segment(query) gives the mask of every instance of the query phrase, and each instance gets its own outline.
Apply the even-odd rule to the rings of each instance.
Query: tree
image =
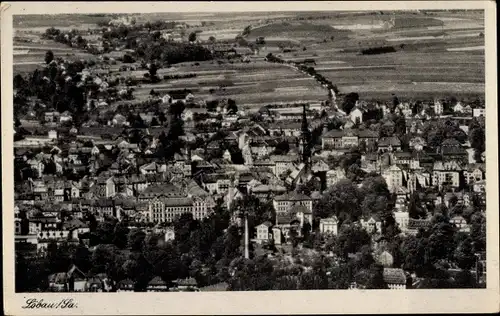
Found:
[[[275,282],[273,265],[271,261],[265,257],[260,257],[254,258],[254,260],[239,258],[232,261],[230,265],[230,270],[234,270],[234,274],[229,281],[229,285],[228,290],[235,291],[266,290],[271,290]]]
[[[432,264],[425,260],[425,255],[426,239],[421,236],[407,236],[403,241],[400,248],[404,258],[403,267],[406,270],[416,272],[417,276],[421,276],[427,271],[432,268]]]
[[[401,135],[405,135],[406,133],[406,120],[404,116],[400,115],[397,115],[394,121],[395,125],[394,128],[396,134]]]
[[[84,272],[88,272],[90,270],[91,266],[91,254],[88,248],[83,244],[79,244],[76,248],[75,252],[72,257],[73,262],[78,268]]]
[[[435,215],[432,221],[433,222],[433,226],[430,231],[430,233],[426,247],[425,255],[428,262],[436,262],[440,260],[453,260],[453,250],[456,246],[454,240],[454,235],[455,229],[449,221],[448,217],[444,215]]]
[[[471,233],[470,235],[473,240],[474,246],[474,250],[477,252],[481,252],[486,250],[486,219],[484,215],[480,212],[475,212],[471,217],[470,224],[471,222]]]
[[[195,42],[197,38],[197,36],[196,32],[192,32],[189,34],[188,41],[191,42]]]
[[[392,101],[393,101],[392,103],[393,109],[397,107],[400,103],[400,102],[397,96],[393,94],[393,98]]]
[[[414,193],[410,196],[408,208],[410,218],[418,219],[427,217],[426,211],[425,210],[422,206],[418,193]]]
[[[167,122],[167,117],[166,117],[164,112],[160,112],[159,116],[158,117],[159,122],[160,120],[161,125],[162,125],[166,124],[164,123]]]
[[[210,42],[214,43],[216,40],[217,39],[213,36],[210,36],[209,39]]]
[[[159,120],[155,117],[153,117],[150,124],[152,126],[158,126],[161,124],[157,121]]]
[[[125,223],[123,222],[118,222],[115,226],[113,236],[114,234],[113,240],[113,244],[117,246],[119,249],[123,249],[127,246],[128,242],[128,239],[129,229]]]
[[[475,263],[477,258],[474,254],[473,243],[473,239],[467,235],[463,240],[459,242],[457,247],[454,252],[455,261],[460,269],[467,270],[471,269]]]
[[[353,91],[345,96],[342,105],[342,109],[345,113],[349,114],[356,104],[356,103],[359,99],[359,95]]]
[[[170,105],[169,109],[169,113],[176,119],[179,119],[185,109],[185,106],[183,102],[178,101]]]
[[[482,127],[478,126],[470,131],[469,138],[469,139],[471,146],[475,151],[475,156],[474,156],[476,161],[481,161],[481,155],[485,150],[485,131],[484,127]]]
[[[275,147],[274,154],[279,155],[283,155],[287,154],[290,149],[289,142],[285,140],[281,140]]]
[[[50,64],[54,59],[54,55],[52,51],[50,50],[46,52],[45,57],[44,59],[46,64]]]
[[[20,89],[25,88],[26,82],[22,75],[20,74],[16,74],[14,77],[13,81],[13,85],[14,89]]]
[[[383,269],[382,265],[372,264],[369,271],[369,279],[366,285],[367,290],[368,289],[387,289],[388,287],[384,280],[383,273]]]
[[[455,279],[455,281],[453,285],[454,288],[475,288],[478,286],[475,278],[472,273],[468,270],[463,270],[459,272],[458,272],[454,279]]]
[[[128,233],[128,247],[133,251],[141,251],[143,246],[146,235],[145,232],[137,228],[135,228]]]
[[[123,57],[123,63],[134,63],[135,61],[135,60],[131,55],[127,54],[126,53]]]
[[[366,245],[370,245],[371,239],[368,233],[364,229],[352,224],[341,227],[339,234],[336,240],[336,245],[335,250],[337,254],[343,258],[347,258],[349,253],[355,253],[361,250],[362,247]]]
[[[324,271],[317,273],[310,271],[312,272],[307,272],[303,273],[300,277],[299,285],[299,289],[304,290],[317,289],[315,290],[322,289],[327,289],[328,287],[328,279],[325,272]]]
[[[227,109],[229,113],[236,113],[238,110],[238,108],[235,101],[232,99],[228,99],[228,104]]]
[[[55,162],[51,160],[47,163],[45,165],[43,173],[51,175],[56,174],[57,170]]]
[[[148,247],[146,251],[147,255],[148,261],[152,263],[154,273],[162,278],[162,280],[166,282],[168,286],[171,286],[173,280],[177,279],[181,267],[180,264],[180,258],[177,252],[173,246],[169,244],[165,244],[162,248],[152,247]]]
[[[16,117],[14,121],[14,126],[17,128],[19,128],[22,124],[18,117]]]
[[[351,278],[351,270],[349,264],[341,262],[335,265],[329,270],[330,274],[328,289],[348,289],[350,284]]]
[[[347,219],[356,220],[361,215],[360,206],[361,200],[358,188],[349,180],[341,180],[334,185],[328,190],[325,193],[322,198],[318,203],[318,208],[317,206],[315,217],[324,218],[334,215],[338,217],[341,221]]]
[[[148,69],[148,72],[151,78],[155,78],[157,77],[158,65],[155,63],[151,63],[151,64]]]

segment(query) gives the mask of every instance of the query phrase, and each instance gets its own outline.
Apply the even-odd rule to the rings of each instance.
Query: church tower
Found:
[[[299,151],[302,157],[302,162],[308,167],[309,167],[311,158],[311,143],[312,141],[311,132],[308,125],[306,113],[306,107],[304,104],[303,106],[302,124],[301,129],[301,137],[299,141]]]

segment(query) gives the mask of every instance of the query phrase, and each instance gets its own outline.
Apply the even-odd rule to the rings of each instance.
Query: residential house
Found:
[[[477,181],[480,181],[484,179],[485,171],[484,164],[469,164],[468,168],[464,171],[465,184],[472,184]]]
[[[312,172],[315,173],[327,172],[331,169],[330,168],[327,163],[323,160],[321,159],[317,159],[313,164],[311,168]]]
[[[407,278],[403,269],[397,268],[389,268],[385,267],[383,271],[383,277],[384,281],[391,290],[397,290],[406,289],[407,279]]]
[[[389,137],[382,137],[378,142],[378,152],[383,152],[400,151],[401,149],[401,143],[400,139],[396,136],[393,136]]]
[[[117,287],[117,292],[133,292],[134,290],[135,282],[130,279],[127,278],[118,282]]]
[[[450,219],[450,223],[455,226],[458,230],[458,231],[468,233],[470,232],[470,226],[465,219],[461,216],[455,216]]]
[[[355,106],[351,111],[349,114],[349,117],[352,122],[356,124],[361,124],[363,121],[363,113],[359,107]]]
[[[444,109],[443,105],[441,101],[436,99],[434,102],[434,111],[437,115],[441,115],[443,113]]]
[[[338,222],[339,224],[337,217],[334,216],[329,218],[324,218],[320,220],[320,226],[319,226],[321,234],[331,234],[335,236],[338,234]]]
[[[163,96],[162,98],[162,102],[164,103],[171,104],[178,102],[180,102],[186,104],[190,103],[194,101],[194,95],[188,90],[180,90],[176,91],[171,91]]]
[[[381,233],[382,225],[382,221],[378,216],[374,215],[372,216],[364,216],[360,221],[361,226],[369,233]]]
[[[113,127],[114,126],[124,126],[129,124],[126,117],[120,114],[116,114],[113,118],[111,123]]]
[[[291,192],[278,196],[274,197],[273,201],[273,205],[277,214],[284,214],[289,212],[293,207],[297,206],[301,206],[305,207],[304,214],[312,214],[312,199],[306,195],[295,192]],[[310,222],[312,224],[312,217]]]
[[[337,183],[339,181],[346,178],[346,174],[343,168],[339,167],[335,168],[337,169],[332,169],[326,172],[326,179],[327,187],[331,187]]]
[[[467,151],[457,140],[453,139],[447,139],[445,140],[444,140],[440,148],[440,153],[442,157],[443,160],[455,160],[458,162],[464,162],[464,163],[468,161],[468,155]]]
[[[155,276],[152,280],[149,281],[146,290],[148,292],[164,292],[168,291],[168,286],[166,282],[160,277],[159,276]]]
[[[56,111],[47,111],[49,112],[45,112],[44,117],[45,121],[49,123],[58,122],[59,122],[60,113]]]
[[[383,170],[382,172],[382,176],[385,180],[387,184],[388,188],[390,192],[396,192],[399,187],[403,186],[403,173],[401,168],[396,165],[392,165]]]
[[[180,279],[173,281],[174,285],[174,290],[182,292],[197,292],[199,291],[198,286],[196,279],[191,277],[192,278]]]
[[[256,236],[255,241],[260,244],[264,242],[268,242],[268,241],[272,240],[272,233],[270,233],[272,225],[272,223],[268,221],[265,222],[257,226],[256,227]]]
[[[409,226],[410,219],[408,210],[405,208],[397,208],[393,213],[396,224],[397,223],[399,228],[403,234],[406,234],[408,230]]]
[[[113,197],[116,193],[116,185],[114,180],[113,177],[101,176],[97,179],[97,183],[93,185],[96,187],[98,196],[108,198]]]
[[[460,103],[462,102],[457,102],[453,107],[453,112],[456,113],[463,113],[465,109],[465,107]]]
[[[66,122],[70,122],[74,119],[73,118],[70,112],[68,111],[66,111],[62,113],[59,118],[59,122],[62,123]]]
[[[409,147],[417,151],[422,151],[427,144],[424,138],[420,136],[415,136],[414,138],[413,136],[409,142]]]
[[[485,117],[486,115],[486,109],[484,108],[474,108],[473,111],[473,116],[476,117]]]
[[[85,273],[80,270],[77,266],[73,264],[70,268],[67,274],[68,286],[68,290],[71,292],[84,292],[86,289],[87,281],[87,277]]]
[[[298,162],[299,158],[297,155],[273,155],[271,156],[270,157],[270,161],[274,163],[273,172],[275,176],[279,176],[284,173],[290,170],[293,170],[294,166],[295,163]]]
[[[432,224],[430,218],[422,219],[416,219],[410,218],[408,222],[408,227],[406,233],[407,234],[412,235],[416,235],[420,229],[426,230],[430,228]]]
[[[473,191],[477,193],[484,193],[485,191],[485,180],[480,180],[482,181],[477,181],[473,183]]]
[[[165,241],[167,242],[175,240],[175,231],[173,227],[167,227],[164,231]]]
[[[285,182],[293,187],[295,187],[300,184],[305,184],[309,182],[313,177],[312,170],[309,169],[304,163],[300,163],[298,166],[293,168],[291,172],[285,180]]]
[[[440,188],[444,186],[449,186],[457,188],[460,186],[460,175],[462,171],[460,164],[455,161],[445,161],[447,162],[439,161],[435,161],[433,168],[432,183]]]
[[[285,237],[285,240],[289,238],[291,230],[296,230],[297,235],[301,236],[301,229],[306,222],[312,225],[312,212],[307,206],[299,204],[295,204],[285,212],[276,212],[276,227],[280,229],[281,234]]]
[[[148,201],[148,209],[147,220],[154,223],[163,222],[172,222],[181,215],[185,213],[193,213],[193,198],[187,197],[172,197],[158,196]]]

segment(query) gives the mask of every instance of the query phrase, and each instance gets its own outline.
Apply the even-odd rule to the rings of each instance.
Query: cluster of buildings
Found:
[[[249,193],[264,201],[272,200],[276,215],[274,220],[261,223],[255,227],[252,240],[260,244],[270,242],[279,246],[290,241],[292,229],[299,234],[305,225],[318,221],[319,233],[337,235],[341,224],[336,217],[315,219],[314,201],[321,199],[323,192],[347,177],[345,168],[330,164],[329,157],[341,157],[355,148],[362,148],[360,167],[364,172],[380,174],[385,180],[389,190],[396,198],[394,217],[403,234],[415,234],[421,228],[429,227],[430,219],[410,219],[408,206],[411,195],[424,189],[433,205],[458,203],[468,207],[477,198],[485,205],[485,160],[477,161],[469,142],[461,143],[452,138],[446,139],[438,146],[430,146],[422,129],[429,120],[455,120],[467,135],[469,120],[484,118],[485,109],[459,103],[453,106],[453,114],[444,116],[442,102],[431,103],[435,116],[423,111],[415,114],[411,103],[401,103],[394,108],[376,104],[383,117],[380,121],[381,126],[395,127],[388,114],[395,113],[404,116],[408,143],[403,142],[401,135],[380,137],[380,132],[363,126],[367,106],[360,102],[348,113],[326,103],[281,107],[267,107],[258,112],[260,121],[251,120],[248,112],[231,110],[228,100],[221,100],[213,111],[207,111],[207,102],[197,100],[191,91],[182,90],[151,97],[164,114],[177,102],[187,105],[180,117],[184,123],[184,134],[179,138],[189,144],[201,139],[204,145],[199,148],[184,147],[169,162],[154,155],[167,128],[152,124],[158,113],[146,109],[138,113],[147,127],[132,128],[133,123],[122,113],[115,113],[104,125],[95,121],[84,122],[82,126],[72,126],[74,119],[69,112],[60,113],[48,108],[40,121],[30,112],[20,120],[22,127],[33,132],[14,142],[16,167],[15,222],[16,243],[23,249],[38,253],[45,251],[49,242],[77,242],[88,239],[90,229],[85,215],[91,212],[98,221],[126,218],[136,223],[168,226],[183,214],[190,213],[194,219],[204,219],[213,213],[219,199],[228,210],[236,200]],[[77,290],[104,289],[106,282],[86,278],[75,266],[67,274],[54,276],[53,285]],[[387,264],[384,277],[393,288],[403,288],[403,273]],[[361,219],[358,224],[371,233],[381,232],[382,220],[375,214]],[[469,224],[462,216],[453,216],[450,221],[461,231],[470,232]],[[313,180],[321,184],[308,196],[295,190],[301,185],[309,185]],[[97,74],[94,81],[102,93],[109,87]],[[149,289],[155,291],[166,286],[161,280],[152,280]],[[314,130],[321,130],[318,144],[311,144],[310,133]],[[330,119],[341,120],[342,127],[328,130]],[[163,231],[166,241],[175,238],[174,230],[167,228]],[[97,108],[108,108],[105,99],[92,100]],[[222,127],[227,132],[223,136],[215,137]],[[124,282],[120,290],[130,289],[130,283]],[[121,19],[113,22],[127,25],[130,21]],[[200,130],[200,124],[206,124],[208,128]],[[132,136],[138,129],[140,137]],[[280,153],[284,143],[287,149]]]

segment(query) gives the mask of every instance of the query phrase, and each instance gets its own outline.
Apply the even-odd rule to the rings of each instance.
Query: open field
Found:
[[[313,102],[324,101],[327,97],[327,91],[321,87],[311,78],[286,66],[267,63],[263,61],[255,61],[257,62],[219,65],[215,63],[207,62],[201,63],[198,67],[190,64],[176,65],[171,68],[159,70],[159,75],[170,74],[181,74],[196,73],[198,77],[192,78],[169,80],[154,84],[143,84],[135,90],[134,94],[137,99],[147,98],[152,89],[164,94],[170,90],[189,88],[199,100],[210,100],[220,98],[232,98],[243,108],[247,107],[257,109],[264,105],[271,103],[308,101]],[[135,71],[135,75],[142,76],[145,71]]]
[[[77,49],[74,49],[58,43],[54,43],[47,41],[41,41],[38,43],[29,43],[14,41],[13,50],[14,53],[13,60],[14,73],[25,73],[30,72],[38,68],[39,69],[43,67],[45,54],[48,50],[52,50],[56,58],[60,57],[71,60],[78,60],[82,59],[87,60],[95,60],[97,57]]]
[[[203,62],[196,66],[192,63],[178,64],[158,71],[159,76],[168,75],[197,74],[194,78],[166,80],[156,84],[144,84],[135,90],[136,99],[147,98],[152,88],[163,93],[173,89],[191,89],[199,99],[232,98],[239,104],[255,107],[274,102],[308,101],[324,101],[327,97],[326,90],[309,77],[284,65],[267,63],[262,60],[270,52],[284,59],[298,61],[308,58],[316,60],[315,69],[330,80],[344,93],[356,92],[365,98],[390,99],[393,93],[406,98],[444,94],[484,94],[484,24],[482,12],[476,11],[448,12],[442,11],[412,12],[361,12],[315,12],[221,13],[161,13],[133,15],[138,23],[159,20],[189,23],[185,32],[198,31],[198,39],[204,41],[213,36],[218,40],[233,40],[247,26],[252,26],[246,41],[253,42],[260,36],[265,37],[265,44],[259,46],[259,56],[252,56],[251,63]],[[40,41],[36,43],[15,42],[14,68],[15,72],[26,72],[41,66],[45,52],[50,48],[57,56],[74,59],[95,57],[57,43]],[[51,26],[62,29],[93,27],[107,17],[100,15],[79,15],[66,19],[60,15],[55,20],[53,15],[27,19],[14,18],[14,24],[18,37],[36,37],[47,28]],[[362,55],[360,50],[382,46],[394,46],[398,52],[373,55]],[[118,72],[120,63],[112,67],[115,75],[142,78],[145,70]],[[283,47],[289,47],[291,51],[284,52]]]
[[[420,16],[399,14],[391,15],[361,14],[354,16],[340,16],[305,22],[311,23],[309,41],[316,39],[316,43],[308,45],[306,50],[299,49],[295,51],[277,53],[282,59],[295,61],[311,58],[316,61],[315,69],[334,83],[343,93],[356,92],[365,97],[376,96],[383,99],[391,99],[393,94],[410,98],[425,95],[450,94],[484,94],[484,25],[482,16],[475,12],[450,13],[440,12]],[[372,55],[362,55],[360,50],[382,46],[394,46],[398,52]],[[314,28],[329,24],[334,30],[341,30],[345,36],[334,36],[333,40],[327,32],[321,39]],[[264,34],[268,36],[280,35],[284,32],[280,23],[274,25],[267,25]],[[302,31],[287,33],[293,39],[305,37]],[[301,29],[307,28],[302,24]]]

